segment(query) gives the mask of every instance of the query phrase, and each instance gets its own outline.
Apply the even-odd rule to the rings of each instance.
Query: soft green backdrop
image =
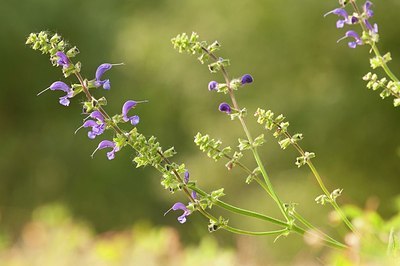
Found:
[[[318,154],[315,162],[331,188],[344,188],[343,202],[363,205],[370,196],[379,198],[381,213],[388,218],[394,211],[392,198],[399,194],[400,152],[400,111],[393,108],[391,100],[380,101],[378,93],[367,90],[361,78],[369,69],[368,48],[349,49],[345,42],[335,43],[346,32],[335,28],[336,16],[323,18],[323,14],[337,6],[336,1],[260,1],[205,0],[201,1],[127,1],[29,0],[13,1],[0,0],[1,57],[0,132],[0,219],[1,231],[15,234],[29,218],[34,208],[52,202],[65,203],[74,216],[89,222],[98,231],[121,229],[141,220],[147,220],[156,225],[172,225],[180,228],[184,239],[196,239],[206,233],[206,221],[196,215],[185,226],[177,223],[175,214],[163,215],[173,202],[185,199],[179,194],[171,196],[159,186],[160,176],[151,168],[136,170],[131,163],[132,155],[126,150],[118,153],[116,160],[109,162],[101,151],[92,160],[89,156],[99,142],[87,139],[84,129],[75,136],[74,131],[82,122],[80,99],[74,99],[69,109],[59,105],[56,93],[48,92],[37,98],[35,94],[62,77],[60,70],[50,66],[48,59],[24,45],[27,34],[45,29],[59,33],[82,51],[78,58],[83,64],[83,76],[93,77],[97,65],[106,62],[114,63],[125,62],[125,67],[116,67],[107,73],[113,85],[110,92],[101,91],[109,100],[108,110],[118,112],[125,99],[147,99],[151,102],[136,109],[142,120],[138,128],[147,134],[157,136],[164,146],[175,146],[179,153],[177,160],[186,163],[193,177],[205,188],[226,187],[226,200],[252,209],[276,214],[275,209],[256,185],[245,186],[242,172],[238,170],[227,172],[222,164],[215,164],[198,151],[192,141],[198,130],[229,142],[242,134],[239,126],[217,111],[217,107],[224,97],[207,91],[207,84],[211,79],[222,80],[219,76],[213,75],[193,57],[179,54],[171,48],[170,38],[179,33],[195,31],[208,41],[218,39],[223,47],[221,55],[231,59],[230,75],[237,76],[250,72],[256,81],[238,94],[241,106],[246,106],[251,113],[259,106],[285,114],[291,123],[291,131],[304,133],[303,147]],[[298,170],[294,164],[296,154],[293,150],[281,151],[273,138],[269,135],[262,155],[274,183],[284,200],[300,203],[298,209],[311,218],[326,211],[313,203],[319,192],[307,168]],[[400,33],[398,13],[400,3],[395,0],[376,2],[374,20],[379,22],[382,51],[391,51],[394,60],[390,65],[398,74],[400,63]],[[231,218],[231,222],[239,226],[263,228],[262,224],[247,222],[241,218]],[[302,243],[297,236],[275,243],[277,249],[293,242]],[[254,122],[250,121],[254,134],[262,132]],[[318,216],[316,224],[326,224],[326,216]],[[232,236],[221,232],[221,241],[229,240]]]

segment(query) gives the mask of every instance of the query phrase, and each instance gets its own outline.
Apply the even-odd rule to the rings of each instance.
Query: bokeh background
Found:
[[[170,39],[179,33],[195,31],[207,41],[218,40],[222,45],[221,56],[231,59],[230,73],[234,78],[250,72],[256,81],[238,93],[239,103],[253,113],[258,106],[285,114],[291,124],[291,131],[304,133],[303,147],[318,154],[315,163],[331,188],[344,188],[342,203],[351,203],[362,207],[373,196],[383,217],[390,217],[395,211],[396,197],[399,193],[400,162],[399,113],[389,100],[382,101],[376,92],[368,91],[361,77],[369,71],[368,47],[349,49],[345,42],[335,43],[346,31],[335,29],[336,17],[323,18],[323,14],[337,7],[336,1],[283,1],[262,0],[243,1],[213,0],[193,1],[139,0],[98,1],[58,0],[12,1],[0,0],[1,55],[0,132],[0,222],[1,246],[5,248],[20,242],[37,211],[46,208],[47,214],[62,209],[62,217],[83,223],[93,236],[112,231],[122,231],[135,226],[142,236],[154,236],[154,230],[172,230],[175,241],[199,251],[204,240],[215,254],[241,254],[249,265],[283,265],[307,259],[316,263],[320,250],[311,251],[298,236],[289,236],[274,243],[272,238],[238,238],[222,231],[208,235],[206,221],[198,215],[189,216],[189,223],[178,225],[175,213],[163,216],[173,203],[185,200],[179,193],[171,195],[159,185],[160,177],[152,168],[136,169],[131,161],[133,157],[128,149],[119,152],[115,160],[109,162],[101,151],[93,159],[89,157],[99,140],[89,140],[84,131],[73,134],[82,122],[80,99],[75,99],[68,108],[59,105],[56,93],[48,92],[36,98],[36,93],[63,77],[60,70],[51,66],[48,58],[24,45],[26,36],[31,32],[49,30],[61,34],[81,51],[78,58],[83,64],[82,75],[91,78],[99,64],[124,62],[126,66],[114,68],[107,73],[112,83],[112,91],[99,91],[97,95],[105,94],[109,102],[107,109],[112,113],[118,112],[125,99],[150,100],[136,109],[141,118],[138,128],[148,136],[155,135],[165,147],[174,146],[178,152],[176,161],[185,162],[193,178],[205,189],[226,188],[225,200],[258,211],[279,215],[272,203],[257,186],[244,184],[245,175],[240,170],[226,171],[223,163],[216,164],[195,148],[192,137],[199,131],[223,140],[228,145],[235,145],[235,140],[243,134],[239,125],[217,111],[218,104],[226,99],[221,95],[207,92],[207,85],[210,80],[221,80],[220,76],[211,73],[193,57],[179,54],[172,47]],[[326,227],[328,209],[314,204],[314,198],[320,193],[307,168],[298,169],[293,163],[297,155],[292,149],[281,151],[274,138],[266,132],[267,140],[261,155],[283,200],[299,203],[298,210],[321,226]],[[391,51],[394,61],[389,64],[396,73],[400,65],[400,32],[398,20],[399,0],[376,2],[374,21],[378,21],[381,38],[379,45],[383,51]],[[229,221],[238,227],[265,229],[268,225],[232,216]],[[262,133],[250,115],[248,119],[254,135]]]

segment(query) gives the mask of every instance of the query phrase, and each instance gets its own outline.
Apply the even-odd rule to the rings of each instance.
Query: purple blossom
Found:
[[[190,210],[188,210],[184,204],[180,202],[176,202],[167,212],[165,212],[164,216],[172,210],[174,211],[178,210],[182,210],[184,211],[182,215],[177,218],[178,221],[182,224],[186,222],[186,217],[190,215],[191,214]]]
[[[345,36],[338,40],[337,42],[339,42],[344,39],[349,37],[354,38],[354,41],[352,41],[348,42],[348,46],[351,48],[356,48],[357,45],[362,45],[363,43],[361,39],[358,34],[354,31],[351,30],[346,32]]]
[[[69,106],[70,102],[69,98],[72,98],[74,95],[73,89],[68,86],[68,85],[61,81],[57,81],[53,83],[49,87],[42,91],[37,94],[37,96],[50,89],[50,90],[54,91],[58,90],[62,91],[66,93],[66,95],[59,98],[59,103],[65,106]]]
[[[65,55],[62,51],[58,51],[57,53],[56,51],[56,56],[58,57],[57,62],[58,65],[63,67],[64,68],[70,67],[69,66],[69,60],[66,54]]]
[[[374,4],[370,1],[366,1],[364,5],[363,6],[363,10],[367,17],[368,18],[372,17],[374,14],[373,9],[372,11],[371,6]]]
[[[186,185],[189,181],[189,177],[190,177],[189,171],[186,170],[184,173],[184,182]]]
[[[241,79],[241,83],[242,85],[251,83],[253,82],[253,78],[250,74],[246,74],[244,75],[243,75]]]
[[[193,199],[197,199],[197,195],[196,191],[192,191],[191,194],[191,195]]]
[[[345,9],[339,8],[337,8],[325,14],[324,17],[325,17],[330,14],[334,14],[342,17],[344,19],[339,19],[336,24],[336,27],[339,28],[343,28],[344,26],[344,24],[351,24],[352,22],[352,20],[349,20],[349,18],[348,14]]]
[[[130,121],[132,125],[136,126],[139,122],[139,116],[136,115],[128,117],[127,115],[130,109],[133,109],[137,104],[137,102],[132,100],[129,100],[125,102],[122,108],[122,117],[125,122],[126,122]]]
[[[83,125],[74,132],[76,133],[81,127],[86,128],[91,127],[91,129],[88,133],[88,137],[91,139],[93,139],[97,136],[102,134],[105,130],[106,126],[103,115],[98,111],[96,110],[91,113],[89,117],[97,120],[89,120],[85,121]]]
[[[364,21],[364,22],[367,28],[370,32],[370,34],[377,34],[378,32],[378,26],[375,22],[373,26],[370,23],[367,19],[365,20]]]
[[[218,82],[214,81],[210,81],[208,85],[208,90],[210,91],[217,90],[218,84]]]
[[[110,80],[109,79],[101,80],[102,77],[105,72],[109,70],[114,66],[121,65],[123,65],[123,63],[118,64],[114,64],[104,63],[105,64],[101,64],[97,69],[95,75],[95,85],[98,87],[102,86],[104,89],[109,90],[111,86]]]
[[[107,140],[104,140],[100,142],[98,146],[92,154],[92,158],[97,150],[100,150],[106,148],[111,148],[113,149],[109,152],[107,152],[107,157],[110,161],[111,160],[115,158],[115,153],[119,151],[119,147],[115,144],[115,142]]]
[[[228,114],[232,113],[231,112],[231,108],[230,105],[224,102],[220,104],[219,107],[219,111],[224,112]]]

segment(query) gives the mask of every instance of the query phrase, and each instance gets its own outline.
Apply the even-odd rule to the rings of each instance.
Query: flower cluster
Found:
[[[352,38],[353,40],[348,42],[348,46],[351,48],[356,48],[356,47],[365,43],[370,43],[377,42],[379,38],[378,33],[378,26],[376,23],[372,25],[369,20],[374,14],[372,8],[372,2],[367,0],[362,7],[362,12],[359,12],[354,2],[352,2],[357,12],[352,13],[350,16],[344,7],[347,4],[343,3],[343,8],[337,8],[329,12],[324,15],[325,16],[332,14],[336,15],[340,17],[336,23],[336,28],[343,28],[346,24],[349,25],[360,24],[363,30],[362,38],[355,30],[350,30],[346,32],[344,37],[340,38],[337,42],[347,38]]]

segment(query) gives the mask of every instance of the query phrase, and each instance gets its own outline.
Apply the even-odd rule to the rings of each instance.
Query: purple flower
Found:
[[[112,141],[106,140],[104,140],[100,142],[98,146],[92,154],[92,158],[97,150],[100,150],[106,148],[111,148],[113,149],[109,152],[107,152],[107,157],[110,161],[111,160],[115,158],[115,153],[119,151],[119,147]]]
[[[67,93],[66,95],[59,98],[59,103],[65,106],[69,106],[70,102],[69,98],[72,98],[74,93],[72,89],[68,85],[63,82],[59,81],[57,81],[53,83],[49,87],[42,91],[37,94],[37,96],[50,89],[50,90],[54,91],[59,90]]]
[[[210,91],[217,90],[218,84],[218,82],[214,81],[210,81],[212,82],[209,82],[208,86],[208,90]]]
[[[184,211],[182,215],[177,218],[178,221],[182,224],[186,222],[186,217],[190,215],[191,214],[190,210],[188,210],[184,204],[180,202],[176,202],[167,212],[165,212],[164,216],[172,210],[176,211],[177,210],[182,210]]]
[[[344,24],[351,24],[352,21],[350,20],[349,19],[348,13],[344,9],[340,8],[337,8],[325,14],[324,17],[325,17],[330,14],[334,14],[342,17],[344,19],[339,19],[336,24],[336,27],[339,28],[343,28]]]
[[[197,199],[197,195],[196,191],[192,191],[191,194],[191,195],[193,199]]]
[[[372,2],[368,1],[367,0],[363,6],[363,10],[367,17],[368,18],[372,17],[374,13],[371,8],[371,7],[373,4]]]
[[[226,103],[224,102],[220,104],[219,107],[219,111],[224,112],[228,114],[232,113],[231,112],[231,107]]]
[[[242,85],[246,84],[251,83],[253,82],[253,78],[250,74],[247,74],[243,75],[241,79],[241,83]]]
[[[351,31],[347,31],[344,37],[338,40],[337,42],[339,42],[344,39],[349,37],[354,38],[354,41],[349,42],[348,45],[351,48],[356,48],[357,45],[362,45],[363,43],[361,39],[358,34],[354,31],[350,30]]]
[[[97,68],[95,76],[95,85],[98,87],[103,86],[104,89],[109,90],[111,86],[110,80],[109,79],[101,80],[102,77],[105,72],[109,70],[114,66],[119,65],[123,65],[123,63],[117,64],[113,64],[106,63],[102,64]]]
[[[378,26],[375,22],[373,26],[370,23],[366,18],[364,21],[364,22],[367,28],[370,32],[370,34],[377,34],[378,32]]]
[[[57,53],[56,51],[56,56],[58,57],[57,62],[58,65],[63,67],[64,68],[70,67],[69,66],[69,60],[66,54],[65,55],[62,51],[58,51]]]
[[[186,185],[189,181],[189,175],[190,177],[189,171],[186,170],[184,173],[184,182]]]
[[[127,115],[130,109],[133,109],[137,104],[137,102],[132,100],[129,100],[125,102],[122,108],[122,117],[125,122],[126,122],[130,121],[132,125],[136,126],[139,122],[139,116],[136,115],[129,117]]]
[[[98,111],[96,110],[91,113],[89,117],[92,118],[96,119],[96,121],[94,120],[89,120],[85,121],[83,125],[75,131],[75,135],[80,128],[86,128],[91,127],[91,129],[88,133],[88,137],[91,139],[93,139],[97,136],[102,134],[105,130],[106,126],[103,115]]]

